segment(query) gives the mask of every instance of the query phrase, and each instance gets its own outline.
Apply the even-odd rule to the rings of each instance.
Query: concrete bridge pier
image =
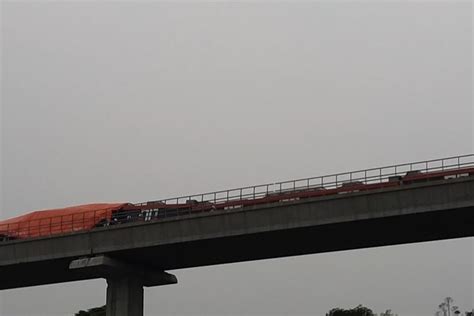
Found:
[[[106,313],[107,316],[128,316],[132,315],[141,316],[143,315],[144,298],[143,280],[136,277],[127,276],[123,277],[113,277],[107,279]]]
[[[103,278],[107,279],[106,316],[143,316],[144,308],[144,287],[148,287],[172,284],[177,284],[177,278],[173,275],[160,270],[145,266],[126,263],[104,255],[98,255],[98,256],[82,258],[74,260],[70,263],[69,268],[73,272],[81,274],[81,278]]]

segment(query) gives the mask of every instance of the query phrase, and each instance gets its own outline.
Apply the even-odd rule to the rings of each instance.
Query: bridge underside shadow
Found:
[[[361,220],[341,223],[280,230],[254,234],[244,234],[236,236],[210,239],[126,250],[108,253],[107,256],[127,263],[161,271],[228,263],[337,251],[440,240],[474,236],[474,207],[462,208]],[[1,267],[0,289],[5,289],[83,280],[104,277],[96,271],[73,271],[68,268],[72,258],[64,258],[60,260],[42,261],[37,263],[19,264]]]

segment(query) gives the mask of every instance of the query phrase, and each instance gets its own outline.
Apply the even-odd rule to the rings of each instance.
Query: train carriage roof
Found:
[[[96,203],[94,204],[79,205],[70,207],[54,209],[40,210],[31,212],[24,215],[19,216],[1,221],[0,220],[0,225],[3,225],[13,223],[20,223],[35,220],[45,219],[55,217],[63,216],[86,213],[90,212],[109,211],[115,211],[120,209],[129,203]]]

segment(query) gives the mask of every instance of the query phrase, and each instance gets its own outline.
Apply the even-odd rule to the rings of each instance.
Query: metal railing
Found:
[[[348,184],[382,184],[388,182],[394,177],[402,177],[409,173],[429,173],[453,171],[453,177],[457,177],[465,169],[474,168],[474,154],[422,161],[334,174],[244,187],[165,199],[134,204],[134,211],[120,212],[113,216],[114,210],[104,209],[39,219],[34,219],[24,222],[0,224],[0,239],[31,238],[89,230],[97,226],[112,227],[118,224],[141,221],[156,220],[163,218],[188,215],[204,209],[220,211],[247,205],[273,195],[288,194],[311,190],[327,190],[339,188]],[[348,187],[344,192],[350,192],[352,188]],[[137,212],[137,209],[145,211],[143,213]]]
[[[389,180],[390,177],[403,176],[408,172],[418,171],[423,172],[431,172],[453,170],[469,167],[474,167],[474,154],[470,154],[439,159],[422,161],[361,170],[293,180],[237,188],[192,195],[188,195],[160,200],[152,202],[168,204],[182,204],[194,200],[200,202],[210,202],[214,204],[242,200],[255,199],[267,196],[269,194],[276,194],[284,192],[291,192],[314,188],[323,188],[327,189],[336,188],[344,183],[357,182],[362,182],[366,184],[379,183]],[[145,205],[150,202],[136,204],[139,205]]]

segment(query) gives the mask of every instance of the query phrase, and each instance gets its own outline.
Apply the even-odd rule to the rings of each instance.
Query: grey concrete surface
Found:
[[[0,289],[5,289],[87,279],[101,276],[68,270],[69,264],[75,259],[102,254],[129,264],[140,265],[147,269],[163,271],[165,270],[314,253],[425,241],[474,236],[474,177],[463,178],[407,185],[396,188],[354,193],[259,206],[230,211],[202,214],[147,223],[131,224],[79,233],[39,239],[10,242],[0,245]]]
[[[173,275],[159,270],[147,268],[142,265],[130,264],[102,255],[97,256],[74,259],[69,265],[69,271],[74,271],[84,275],[94,276],[107,279],[120,279],[125,276],[140,279],[142,285],[147,287],[173,284],[177,284],[177,278]]]
[[[106,297],[107,301],[106,306],[106,314],[112,316],[143,316],[143,303],[144,293],[142,281],[138,278],[134,277],[123,277],[121,278],[113,278],[107,279],[107,293]]]

